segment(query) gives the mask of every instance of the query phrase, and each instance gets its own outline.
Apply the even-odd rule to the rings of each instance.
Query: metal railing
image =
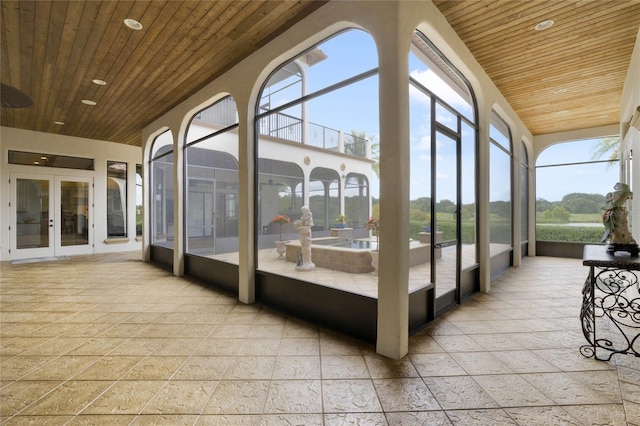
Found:
[[[354,135],[314,123],[307,123],[305,130],[303,119],[282,113],[274,113],[260,118],[258,126],[259,134],[339,152],[367,159],[367,140]],[[215,108],[206,109],[197,114],[196,119],[206,122],[219,125],[228,125],[236,123],[236,113],[235,102],[230,98],[230,102],[218,103]]]

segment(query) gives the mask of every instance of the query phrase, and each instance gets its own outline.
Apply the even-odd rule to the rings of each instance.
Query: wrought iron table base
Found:
[[[589,275],[584,285],[583,292],[583,301],[580,315],[583,333],[589,344],[581,347],[580,351],[584,356],[606,361],[610,360],[613,355],[618,353],[635,355],[640,358],[640,286],[638,276],[640,271],[627,269],[619,265],[612,267],[599,266],[591,265]],[[605,351],[606,357],[598,356],[597,350]],[[605,332],[605,338],[597,336],[597,328],[600,333]],[[608,329],[600,331],[603,327]]]

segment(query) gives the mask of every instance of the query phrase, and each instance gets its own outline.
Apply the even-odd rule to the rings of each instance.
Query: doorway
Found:
[[[89,177],[24,174],[12,173],[10,181],[11,202],[10,211],[10,260],[78,254],[93,254],[93,178]]]

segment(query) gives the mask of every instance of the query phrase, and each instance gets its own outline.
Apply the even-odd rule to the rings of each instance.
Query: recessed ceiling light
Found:
[[[124,24],[130,29],[138,31],[143,29],[143,28],[142,24],[138,21],[134,19],[129,18],[125,18],[127,19],[124,19]]]
[[[554,94],[562,94],[567,92],[568,90],[566,88],[563,88],[555,90],[551,93]]]
[[[81,102],[87,105],[95,106],[96,104],[96,102],[92,100],[83,99],[82,101],[81,99]]]
[[[55,121],[54,124],[59,125],[64,125],[65,123],[61,121]]]
[[[534,28],[536,31],[540,31],[545,30],[553,26],[555,22],[551,19],[547,19],[547,20],[542,21],[535,25]]]
[[[106,81],[98,79],[93,79],[92,82],[97,85],[101,85],[102,86],[107,85]]]
[[[557,114],[565,114],[570,112],[570,110],[560,110],[555,113]]]

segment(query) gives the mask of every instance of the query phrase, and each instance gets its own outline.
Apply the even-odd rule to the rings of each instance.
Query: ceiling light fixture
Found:
[[[124,19],[124,24],[130,29],[138,31],[143,29],[143,28],[142,24],[138,21],[134,19],[129,18],[125,18],[127,19]]]
[[[570,110],[560,110],[555,113],[559,115],[562,114],[566,114],[570,112]]]
[[[81,102],[87,105],[95,106],[97,103],[95,101],[91,100],[90,100],[85,99],[81,100]]]
[[[563,88],[555,90],[552,92],[554,95],[566,93],[568,90],[566,88]]]
[[[59,125],[64,125],[65,123],[61,121],[55,121],[54,124]]]
[[[92,82],[97,85],[103,86],[107,85],[106,81],[98,79],[93,79]]]
[[[542,21],[535,25],[534,28],[536,31],[540,31],[545,30],[553,26],[555,22],[555,21],[551,19],[547,19],[547,20]]]

